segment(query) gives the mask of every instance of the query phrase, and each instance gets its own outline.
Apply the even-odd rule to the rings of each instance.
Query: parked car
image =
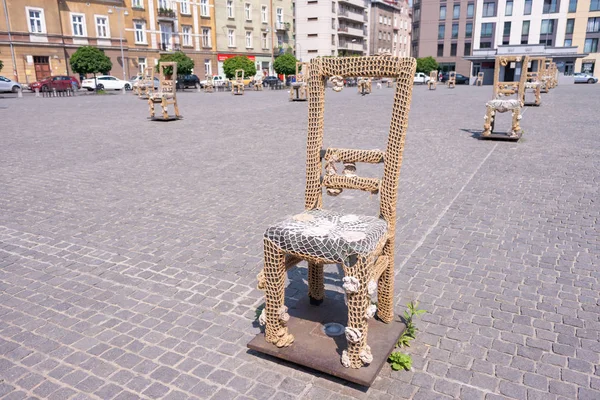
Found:
[[[263,86],[270,86],[284,83],[276,76],[268,76],[263,79]]]
[[[216,75],[214,75],[213,78],[213,85],[216,86],[222,86],[227,84],[228,80],[224,77]],[[207,82],[207,80],[201,80],[200,83],[201,88],[204,88]]]
[[[416,72],[413,81],[414,84],[426,84],[430,79],[431,78],[427,75],[421,72]]]
[[[96,78],[98,82],[98,90],[120,90],[124,88],[127,90],[131,90],[132,86],[130,82],[113,77],[115,76],[101,75]],[[83,80],[82,87],[88,90],[88,91],[92,91],[96,89],[96,84],[93,78]]]
[[[193,75],[184,75],[178,76],[177,84],[178,88],[197,87],[195,86],[200,85],[200,81],[198,77],[196,75],[192,74]]]
[[[574,83],[586,83],[590,84],[597,83],[599,79],[595,77],[590,74],[586,73],[574,73]]]
[[[11,80],[3,76],[0,76],[0,92],[11,92],[15,93],[19,91],[17,90],[22,87],[19,83]]]
[[[78,81],[75,77],[69,76],[49,76],[38,81],[34,82],[30,85],[30,89],[34,91],[37,89],[42,92],[47,92],[56,89],[56,91],[65,91],[72,88],[75,89],[79,89],[80,85]]]
[[[456,73],[456,84],[469,84],[470,79],[462,74]],[[443,72],[442,75],[440,82],[446,82],[448,79],[449,73],[447,72]]]
[[[139,75],[138,76],[132,77],[129,82],[130,82],[132,88],[137,87],[137,86],[143,79],[143,77]],[[154,89],[156,89],[157,90],[159,86],[159,79],[156,77],[154,77]]]

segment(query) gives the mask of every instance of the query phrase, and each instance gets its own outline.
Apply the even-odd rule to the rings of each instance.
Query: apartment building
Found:
[[[295,0],[296,42],[296,56],[303,61],[310,61],[313,57],[322,56],[367,55],[367,33],[366,25],[368,21],[366,0]]]
[[[227,59],[239,55],[244,55],[256,62],[257,71],[261,71],[265,75],[274,75],[272,64],[275,57],[286,52],[293,52],[293,9],[292,0],[218,0],[219,5],[216,12],[218,73],[223,75],[223,62]]]
[[[413,0],[413,25],[411,34],[412,42],[411,56],[416,57],[423,57],[432,56],[439,62],[441,71],[455,71],[468,76],[470,69],[470,62],[462,57],[471,55],[473,47],[473,36],[475,20],[476,0],[437,0],[431,1]]]
[[[600,77],[600,71],[596,64],[600,58],[598,50],[598,42],[600,38],[600,0],[478,0],[474,44],[476,51],[471,59],[477,69],[477,61],[484,63],[483,54],[498,52],[501,47],[508,46],[513,48],[512,53],[543,55],[554,59],[560,72],[569,75],[575,72],[588,72]]]
[[[370,0],[368,11],[369,20],[368,27],[368,54],[373,55],[385,51],[390,53],[395,56],[405,57],[410,55],[410,34],[412,23],[410,15],[408,1],[404,0]]]

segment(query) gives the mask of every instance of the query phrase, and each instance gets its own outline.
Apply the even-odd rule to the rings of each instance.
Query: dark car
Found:
[[[195,87],[200,86],[200,81],[198,77],[196,75],[192,74],[193,75],[183,75],[178,77],[177,86],[179,88]]]
[[[52,91],[54,88],[57,91],[65,91],[69,89],[79,89],[80,85],[76,78],[71,76],[50,76],[35,82],[30,85],[31,91],[37,89],[43,92]]]
[[[469,84],[470,79],[462,74],[456,73],[456,84]],[[442,72],[442,77],[440,81],[441,82],[446,82],[448,79],[448,72],[444,72],[443,74]]]
[[[263,86],[271,86],[284,83],[277,77],[275,76],[268,76],[263,79]]]

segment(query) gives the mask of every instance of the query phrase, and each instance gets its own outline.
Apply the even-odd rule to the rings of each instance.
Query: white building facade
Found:
[[[410,7],[407,0],[370,0],[368,11],[369,20],[368,25],[368,54],[372,55],[383,52],[388,52],[395,56],[404,57],[410,56],[411,39],[410,35],[412,24],[410,12]]]

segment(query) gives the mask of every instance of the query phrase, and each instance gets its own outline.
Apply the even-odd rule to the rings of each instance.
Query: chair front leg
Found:
[[[310,304],[315,305],[319,305],[323,302],[324,296],[324,283],[323,268],[323,264],[308,262],[308,280],[309,292]]]
[[[367,259],[361,257],[352,269],[345,269],[346,278],[344,286],[347,294],[348,322],[345,333],[348,344],[348,348],[342,354],[342,363],[345,367],[356,368],[361,368],[364,364],[369,364],[372,360],[371,352],[367,342],[368,324],[367,311],[370,302],[367,289],[369,276],[368,273],[369,267]],[[353,277],[348,275],[353,273]]]
[[[153,103],[152,99],[150,99],[148,100],[149,106],[149,110],[151,119],[152,118],[154,118],[155,114],[154,101]]]
[[[395,277],[394,272],[394,255],[393,248],[390,252],[388,249],[384,250],[384,255],[388,256],[388,265],[378,279],[377,294],[377,315],[382,322],[387,323],[393,322],[394,317],[394,281]]]
[[[289,316],[284,305],[285,293],[285,255],[274,243],[267,239],[264,239],[264,265],[265,287],[265,311],[266,319],[265,338],[267,342],[274,344],[278,347],[286,347],[292,344],[294,340],[293,335],[289,334],[286,325]]]

